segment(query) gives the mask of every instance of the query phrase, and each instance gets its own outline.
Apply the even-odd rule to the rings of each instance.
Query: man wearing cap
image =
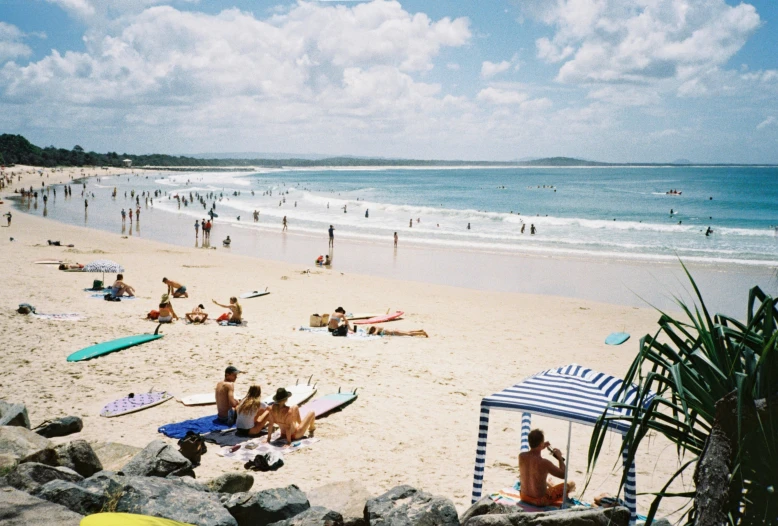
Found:
[[[219,382],[216,386],[215,391],[215,396],[217,408],[217,420],[221,423],[231,425],[235,423],[237,414],[235,409],[239,402],[234,396],[234,383],[237,379],[238,374],[242,372],[237,367],[230,365],[225,369],[224,380]]]

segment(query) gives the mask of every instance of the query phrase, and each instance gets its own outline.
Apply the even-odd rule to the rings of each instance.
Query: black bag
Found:
[[[254,459],[248,462],[243,467],[248,470],[265,472],[270,471],[276,471],[284,465],[283,457],[277,452],[272,451],[262,454],[257,454]]]
[[[342,326],[338,326],[332,333],[332,336],[340,337],[344,337],[347,336],[348,332],[348,326],[344,325],[340,325]]]
[[[207,447],[203,438],[198,434],[192,431],[188,431],[185,437],[178,441],[179,451],[182,455],[196,465],[200,465],[201,456],[207,452]]]

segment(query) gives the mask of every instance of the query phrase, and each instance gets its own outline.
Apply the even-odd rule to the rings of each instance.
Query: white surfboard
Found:
[[[186,406],[209,405],[216,403],[215,392],[211,392],[209,393],[204,393],[185,396],[178,399],[182,404]],[[245,393],[239,397],[236,393],[235,398],[239,400],[245,397]]]
[[[264,296],[265,295],[267,295],[271,292],[268,292],[267,287],[263,290],[259,290],[251,291],[240,294],[239,298],[244,299],[246,299]]]
[[[298,405],[298,406],[303,404],[311,398],[312,398],[317,391],[315,385],[295,385],[293,386],[287,386],[286,390],[292,393],[291,397],[287,400],[286,405],[289,406]],[[263,402],[269,405],[273,403],[273,394],[263,399]]]

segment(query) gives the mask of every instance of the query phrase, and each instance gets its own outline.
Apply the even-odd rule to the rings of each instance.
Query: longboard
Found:
[[[263,291],[254,291],[246,292],[238,296],[242,299],[246,299],[264,296],[265,295],[267,295],[271,292],[267,292],[267,288]]]
[[[293,394],[287,402],[287,405],[299,405],[310,399],[316,392],[315,386],[305,385],[295,385],[285,388]],[[179,399],[182,404],[186,406],[207,405],[211,405],[216,403],[215,392],[204,393],[186,396]],[[273,404],[272,395],[263,400],[264,403]],[[246,396],[246,392],[241,396],[235,395],[236,400],[240,400]]]
[[[164,392],[153,392],[133,394],[127,396],[109,403],[100,411],[100,416],[107,417],[115,417],[143,410],[163,403],[173,398],[172,394]]]
[[[619,345],[627,341],[630,337],[629,333],[621,332],[614,332],[607,336],[604,342],[609,345]]]
[[[374,313],[372,314],[356,313],[354,314],[350,313],[346,315],[346,319],[350,321],[367,319],[372,318],[379,316],[380,316],[380,314],[376,314]]]
[[[399,318],[405,313],[401,311],[396,311],[394,313],[375,317],[367,319],[352,322],[356,325],[381,323],[391,321]]]
[[[47,265],[54,264],[58,265],[64,263],[64,261],[59,260],[47,259],[43,259],[45,260],[40,260],[34,261],[34,264],[38,264]]]
[[[347,394],[340,392],[323,396],[305,404],[300,407],[300,415],[302,419],[310,412],[314,412],[316,419],[320,418],[336,410],[341,409],[354,401],[357,397],[356,390]]]
[[[154,334],[144,334],[125,337],[87,347],[73,353],[67,357],[67,362],[75,362],[87,360],[155,340],[163,337],[159,332],[159,325]]]

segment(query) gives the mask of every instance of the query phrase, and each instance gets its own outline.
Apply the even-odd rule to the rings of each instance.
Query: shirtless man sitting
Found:
[[[188,294],[186,290],[186,287],[180,284],[165,277],[162,281],[167,285],[168,289],[168,294],[170,294],[175,298],[182,298],[180,297],[188,298]]]
[[[212,299],[212,302],[218,306],[230,309],[230,317],[227,323],[236,324],[242,324],[242,307],[238,302],[237,297],[230,297],[230,305],[224,305],[219,303]]]
[[[267,422],[268,428],[267,443],[271,442],[275,424],[279,427],[282,437],[288,442],[282,447],[286,448],[291,447],[293,441],[302,439],[308,431],[308,437],[313,437],[315,428],[315,413],[312,411],[307,413],[304,419],[301,419],[299,407],[296,405],[290,407],[286,406],[286,402],[292,394],[284,388],[279,388],[273,398],[274,403],[271,407]]]
[[[542,430],[534,429],[528,435],[530,450],[519,454],[518,458],[521,484],[520,492],[522,501],[538,506],[561,505],[563,497],[564,483],[554,485],[547,481],[548,474],[563,479],[565,475],[565,462],[559,449],[553,449],[552,453],[558,464],[557,465],[540,455],[543,450],[550,447],[550,443],[546,441]],[[568,494],[575,492],[575,482],[568,482]]]
[[[236,367],[231,365],[225,369],[224,380],[217,383],[215,390],[215,396],[217,408],[217,420],[221,423],[229,425],[233,425],[236,421],[237,414],[235,409],[240,402],[234,398],[234,383],[237,379],[238,374],[242,372]]]
[[[346,327],[348,331],[352,332],[354,331],[346,317],[346,312],[342,307],[338,307],[335,311],[330,317],[328,323],[328,331],[333,332],[343,323]]]

